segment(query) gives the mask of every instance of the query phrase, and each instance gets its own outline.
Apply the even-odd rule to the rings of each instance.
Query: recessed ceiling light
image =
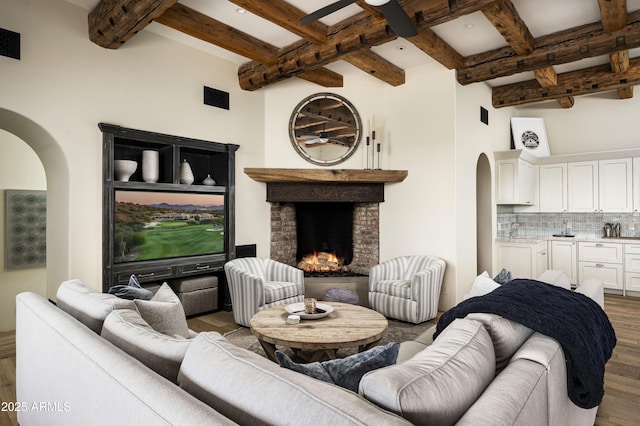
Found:
[[[474,24],[472,23],[467,23],[463,25],[463,28],[466,29],[470,29],[474,27]]]
[[[247,12],[246,9],[242,8],[237,8],[236,11],[238,14],[245,14]]]

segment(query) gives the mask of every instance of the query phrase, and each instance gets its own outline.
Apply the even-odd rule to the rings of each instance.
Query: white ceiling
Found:
[[[597,0],[511,0],[516,9],[528,27],[534,38],[581,25],[600,21],[600,14]],[[283,47],[300,40],[298,36],[264,19],[250,13],[238,13],[239,7],[226,0],[181,0],[180,3],[277,47]],[[508,44],[480,11],[431,28],[433,31],[463,56],[467,56],[506,46]],[[371,48],[379,55],[405,70],[427,64],[432,64],[436,62],[405,39],[399,38],[391,42]],[[250,60],[157,23],[153,23],[145,29],[230,61],[239,65]],[[609,63],[608,55],[554,67],[557,73],[561,73],[600,64]],[[361,11],[357,5],[353,4],[320,20],[327,25],[332,25]],[[286,0],[302,11],[310,13],[336,0]],[[493,86],[534,79],[532,71],[516,75],[497,79],[487,82]],[[350,71],[357,72],[361,71],[341,61],[326,66],[343,74]],[[65,0],[89,10],[98,4],[99,0]],[[627,7],[630,12],[640,9],[640,0],[627,0]],[[634,49],[629,52],[630,57],[640,56],[640,49]]]

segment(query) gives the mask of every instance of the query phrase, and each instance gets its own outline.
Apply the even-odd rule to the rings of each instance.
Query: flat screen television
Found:
[[[123,263],[225,253],[225,200],[224,195],[199,193],[156,192],[116,190],[115,195],[114,246],[114,263]]]

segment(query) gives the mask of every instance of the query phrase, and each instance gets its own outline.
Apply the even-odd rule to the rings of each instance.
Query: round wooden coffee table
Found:
[[[285,309],[285,305],[278,306],[260,311],[250,319],[250,330],[258,339],[269,358],[277,362],[275,354],[276,345],[290,347],[298,357],[308,362],[320,361],[328,359],[335,359],[337,349],[357,347],[359,352],[369,349],[379,342],[387,330],[388,322],[384,316],[370,309],[361,306],[336,302],[328,302],[320,301],[320,303],[331,305],[335,308],[327,317],[311,320],[301,319],[300,323],[295,325],[287,324],[288,313]]]

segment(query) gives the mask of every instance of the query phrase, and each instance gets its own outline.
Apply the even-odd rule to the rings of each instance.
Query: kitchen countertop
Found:
[[[621,243],[627,243],[640,242],[640,237],[620,237],[616,238],[612,237],[592,237],[575,235],[575,237],[555,237],[553,235],[546,237],[526,237],[526,236],[510,238],[506,237],[496,238],[496,242],[532,244],[549,241],[568,241],[566,240],[581,242],[598,242]]]

